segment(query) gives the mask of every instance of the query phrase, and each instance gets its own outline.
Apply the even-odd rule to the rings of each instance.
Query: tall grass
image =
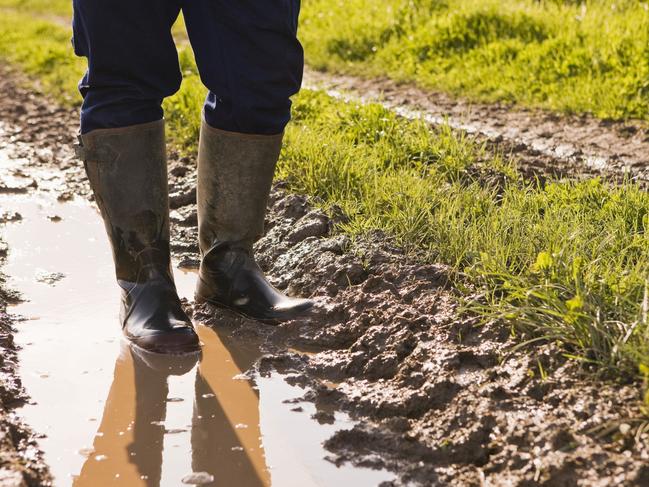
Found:
[[[480,100],[499,100],[569,112],[589,112],[601,117],[649,119],[649,2],[634,0],[587,0],[583,1],[513,0],[505,2],[496,0],[303,0],[301,32],[309,63],[318,68],[370,76],[387,75],[397,80],[412,81],[424,87],[447,91]]]
[[[340,206],[350,219],[338,229],[357,236],[379,228],[398,241],[401,246],[428,261],[447,263],[454,271],[456,285],[480,290],[483,298],[469,305],[487,316],[505,321],[524,340],[541,337],[561,343],[566,353],[606,371],[627,377],[649,368],[648,286],[649,266],[649,195],[633,184],[610,185],[596,179],[582,182],[552,182],[545,185],[521,179],[511,161],[486,152],[484,148],[446,128],[432,130],[422,121],[408,121],[377,105],[360,105],[334,100],[322,92],[304,91],[295,99],[293,123],[289,126],[278,172],[293,191],[305,193],[324,208]],[[83,62],[72,57],[67,30],[23,13],[0,17],[0,56],[41,80],[45,92],[63,100],[72,100]],[[198,77],[190,50],[183,48],[179,54],[186,79],[180,92],[165,102],[166,116],[174,143],[187,153],[195,154],[201,107],[205,92]],[[44,35],[49,47],[43,49]]]
[[[306,92],[296,101],[294,122],[287,134],[287,144],[280,166],[280,174],[294,190],[315,196],[326,204],[338,204],[351,219],[341,229],[354,235],[378,228],[395,237],[402,247],[425,255],[427,260],[446,263],[454,268],[458,286],[468,282],[482,290],[484,299],[469,306],[489,317],[507,321],[523,340],[538,337],[561,342],[568,354],[608,371],[636,373],[640,364],[649,365],[646,291],[649,281],[649,195],[631,183],[613,186],[596,179],[582,182],[555,182],[545,185],[520,179],[507,161],[485,155],[482,148],[444,128],[432,131],[420,121],[408,122],[379,107],[342,104],[316,92]],[[487,166],[478,163],[488,157]]]

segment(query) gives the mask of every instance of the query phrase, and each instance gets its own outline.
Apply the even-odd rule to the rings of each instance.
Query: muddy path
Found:
[[[13,339],[13,335],[15,330],[13,318],[7,314],[7,304],[21,299],[5,286],[6,276],[0,272],[0,487],[22,487],[26,485],[39,485],[49,480],[48,471],[39,454],[34,434],[13,413],[14,408],[21,405],[28,399],[24,393],[17,371],[16,349]],[[0,237],[0,267],[4,262],[8,249]],[[14,217],[11,215],[0,214],[0,224]]]
[[[302,389],[302,397],[293,399],[295,412],[304,408],[304,401],[315,406],[312,417],[323,424],[334,422],[335,411],[345,411],[359,423],[332,434],[324,443],[333,464],[387,469],[398,476],[382,486],[420,485],[567,486],[647,485],[649,481],[647,434],[639,409],[640,389],[637,384],[613,384],[598,382],[548,344],[514,352],[508,329],[497,322],[479,327],[458,312],[459,293],[449,284],[447,268],[440,265],[423,265],[399,252],[380,232],[356,243],[335,231],[335,222],[309,204],[307,197],[286,193],[279,182],[273,192],[265,237],[256,244],[260,262],[278,287],[299,295],[320,297],[318,308],[309,318],[272,328],[223,312],[187,304],[195,319],[236,339],[261,343],[263,353],[248,373],[265,377],[277,372],[291,374],[291,383]],[[43,97],[18,87],[18,75],[0,72],[1,146],[36,172],[39,168],[55,173],[59,182],[51,188],[62,201],[77,195],[90,196],[81,168],[71,150],[77,123],[75,110],[55,108]],[[171,155],[170,180],[174,251],[179,266],[189,271],[197,266],[194,160]],[[6,369],[1,398],[15,397],[21,389],[10,359],[14,353],[8,319],[3,315],[3,365]],[[1,454],[35,457],[25,444],[16,441]],[[13,188],[10,181],[3,182],[6,191],[28,192],[47,182],[35,180]],[[7,428],[14,424],[6,413],[0,419]]]
[[[540,110],[523,108],[501,103],[474,103],[438,92],[424,90],[410,83],[399,83],[389,79],[366,79],[311,70],[307,70],[304,81],[307,86],[323,89],[333,96],[343,99],[378,102],[408,118],[422,118],[434,125],[446,123],[454,129],[472,135],[495,151],[513,155],[523,173],[530,177],[581,177],[604,176],[615,180],[634,179],[646,184],[649,179],[649,124],[641,121],[623,122],[597,119],[591,116],[559,115]]]

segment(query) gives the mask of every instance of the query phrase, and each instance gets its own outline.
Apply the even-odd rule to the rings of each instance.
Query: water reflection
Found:
[[[259,396],[251,381],[231,379],[250,368],[259,355],[258,348],[250,344],[227,347],[228,335],[219,336],[215,330],[201,325],[197,328],[205,349],[197,367],[198,357],[175,357],[147,353],[123,344],[115,366],[114,377],[93,447],[78,476],[72,484],[76,487],[93,487],[116,484],[134,486],[157,487],[161,485],[164,440],[165,434],[175,434],[165,428],[167,408],[169,399],[169,377],[195,374],[193,410],[191,419],[191,461],[193,473],[184,481],[217,487],[227,486],[260,487],[271,485],[261,440],[259,413]]]
[[[301,403],[299,410],[284,401],[301,397],[305,391],[288,383],[283,375],[255,376],[256,383],[240,379],[241,371],[247,371],[259,356],[259,344],[229,336],[224,330],[197,326],[204,347],[201,361],[188,363],[172,358],[137,354],[120,344],[117,311],[119,297],[106,234],[94,208],[83,200],[59,203],[52,194],[0,194],[0,209],[22,215],[0,225],[0,231],[10,250],[2,271],[9,277],[7,285],[22,294],[25,301],[11,307],[11,312],[26,318],[16,325],[15,341],[19,349],[21,381],[31,400],[17,412],[39,436],[38,444],[53,475],[55,486],[181,486],[183,481],[215,486],[254,487],[272,484],[279,487],[340,486],[371,487],[394,478],[388,473],[328,463],[322,443],[338,430],[356,424],[344,415],[337,414],[335,424],[320,424],[310,417],[317,411],[311,403]],[[192,299],[196,276],[192,272],[175,272],[180,297]],[[23,163],[8,160],[0,147],[0,179]],[[49,183],[38,179],[39,188],[47,188]]]
[[[231,379],[250,369],[259,356],[258,348],[249,343],[232,346],[226,334],[219,336],[214,330],[204,326],[198,326],[199,335],[204,345],[204,352],[196,377],[194,416],[192,424],[192,468],[194,472],[207,472],[215,477],[215,482],[209,485],[228,486],[237,485],[254,487],[270,485],[270,478],[261,441],[259,409],[259,396],[251,381]]]

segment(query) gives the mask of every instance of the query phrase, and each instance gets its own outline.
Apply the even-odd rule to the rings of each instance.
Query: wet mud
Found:
[[[7,312],[7,304],[18,301],[18,297],[5,287],[6,276],[0,272],[0,487],[22,487],[26,485],[38,485],[44,480],[48,480],[47,468],[41,459],[35,443],[33,434],[14,414],[14,408],[24,403],[26,399],[17,371],[17,362],[16,349],[13,339],[14,329],[14,321]],[[0,236],[0,267],[6,259],[7,248]],[[0,216],[0,223],[5,220],[7,216]]]
[[[307,86],[326,90],[331,95],[338,98],[368,102],[377,102],[408,118],[422,118],[434,126],[444,124],[473,136],[493,151],[512,155],[522,173],[527,177],[554,178],[581,178],[599,176],[616,181],[635,180],[646,186],[649,181],[649,123],[642,121],[625,121],[603,120],[587,115],[562,115],[536,109],[528,109],[502,103],[475,103],[437,92],[422,89],[410,83],[400,83],[386,78],[368,79],[309,70],[305,74],[305,82]]]
[[[342,469],[326,461],[322,443],[337,431],[357,425],[345,415],[337,414],[330,425],[321,425],[311,417],[310,405],[302,404],[299,412],[289,403],[303,394],[301,387],[289,384],[281,373],[260,377],[249,370],[264,353],[260,340],[231,337],[227,329],[196,324],[203,347],[202,354],[187,357],[159,356],[130,348],[120,337],[116,324],[118,295],[115,287],[111,253],[95,208],[82,198],[59,204],[47,191],[12,198],[0,194],[0,205],[20,213],[22,219],[5,224],[2,232],[11,250],[5,265],[9,286],[20,291],[25,301],[10,307],[13,314],[19,316],[14,340],[18,348],[19,373],[29,400],[15,412],[37,433],[37,442],[57,486],[94,487],[117,485],[149,487],[186,485],[260,487],[272,485],[354,485],[370,487],[393,476],[386,472],[348,466]],[[187,302],[193,295],[196,273],[176,269],[176,283],[181,297]],[[12,168],[0,163],[0,177]],[[47,234],[47,246],[39,242],[41,234]]]
[[[335,222],[312,206],[304,196],[288,194],[278,182],[273,192],[265,236],[256,245],[260,263],[277,286],[297,295],[319,297],[316,309],[308,318],[270,328],[223,311],[187,303],[194,319],[236,341],[258,343],[263,353],[250,363],[250,374],[261,379],[281,373],[302,392],[285,403],[297,412],[311,409],[310,416],[323,425],[332,424],[341,410],[355,420],[355,425],[331,433],[324,442],[329,462],[335,465],[385,469],[396,474],[396,479],[380,481],[382,487],[409,485],[575,486],[649,485],[647,425],[639,409],[640,391],[638,384],[613,384],[596,380],[548,344],[514,351],[508,328],[496,323],[480,326],[457,310],[461,294],[449,284],[447,269],[439,265],[423,265],[394,248],[379,231],[363,241],[352,242],[335,231]],[[64,181],[55,190],[62,201],[76,195],[89,196],[80,167],[67,144],[73,142],[76,125],[75,111],[52,108],[36,95],[17,88],[15,79],[3,73],[0,83],[4,96],[0,103],[1,119],[8,121],[0,140],[36,170],[43,168],[56,171]],[[194,161],[171,156],[170,177],[172,200],[173,250],[181,268],[189,271],[197,266]],[[5,343],[9,355],[12,345]]]
[[[20,376],[28,400],[15,411],[32,429],[53,479],[52,485],[95,486],[105,485],[154,486],[189,485],[259,487],[273,485],[327,486],[342,485],[372,486],[394,477],[390,472],[347,465],[343,469],[326,460],[323,442],[337,431],[358,424],[343,413],[334,412],[325,424],[314,419],[315,407],[298,399],[304,394],[301,385],[288,383],[285,375],[274,373],[260,378],[250,369],[265,352],[263,339],[230,337],[229,327],[208,327],[195,320],[203,348],[201,355],[185,360],[142,353],[120,344],[116,304],[118,300],[110,251],[103,227],[94,207],[88,201],[87,189],[65,182],[72,177],[50,164],[31,161],[30,146],[10,136],[0,147],[0,179],[30,190],[0,194],[0,205],[7,216],[1,231],[8,245],[8,257],[4,265],[8,286],[20,292],[25,301],[11,304],[11,312],[18,318],[14,335]],[[176,283],[186,304],[192,299],[197,273],[176,268]],[[5,124],[3,134],[21,132]],[[50,484],[44,476],[35,485]]]

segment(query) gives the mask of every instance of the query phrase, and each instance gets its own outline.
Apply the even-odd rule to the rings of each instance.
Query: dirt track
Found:
[[[505,104],[472,103],[440,93],[423,90],[411,84],[397,82],[387,79],[363,79],[308,70],[305,74],[305,85],[323,89],[333,96],[349,100],[376,101],[408,118],[423,118],[433,125],[448,124],[455,129],[474,135],[478,140],[486,143],[491,149],[513,154],[518,159],[520,170],[530,176],[573,177],[605,176],[620,180],[628,178],[646,183],[649,179],[649,126],[646,122],[636,121],[623,122],[602,120],[589,116],[561,116],[539,110],[520,108]]]
[[[333,230],[334,222],[310,206],[306,198],[285,193],[279,184],[274,191],[266,236],[256,245],[260,261],[279,287],[301,295],[322,296],[317,312],[308,319],[274,328],[204,308],[192,309],[195,318],[240,335],[262,337],[268,353],[255,367],[262,375],[273,369],[295,372],[307,398],[316,403],[318,421],[331,422],[331,410],[345,409],[363,422],[362,426],[336,434],[326,442],[333,462],[385,467],[398,473],[400,480],[391,485],[595,485],[649,485],[647,435],[639,430],[638,386],[601,384],[588,379],[576,365],[561,358],[550,345],[512,353],[508,329],[497,323],[479,327],[457,313],[458,294],[448,283],[444,266],[422,265],[403,256],[378,231],[370,240],[354,243]],[[0,73],[2,131],[0,143],[30,161],[25,169],[44,167],[64,172],[66,183],[57,189],[62,199],[72,193],[89,195],[80,164],[75,161],[71,149],[76,129],[76,111],[52,107],[41,97],[16,87],[16,76]],[[194,161],[171,156],[170,165],[174,233],[173,250],[188,268],[197,265]],[[6,409],[13,405],[7,400],[21,394],[12,359],[14,355],[8,318],[1,314],[3,379],[0,394]],[[26,448],[12,418],[3,408],[0,430],[15,432],[0,442],[3,468],[15,472],[25,468],[4,458],[16,458],[15,447],[24,458],[35,458]],[[37,461],[27,465],[27,481],[35,486],[47,480]],[[539,377],[539,363],[548,373],[548,378]]]

